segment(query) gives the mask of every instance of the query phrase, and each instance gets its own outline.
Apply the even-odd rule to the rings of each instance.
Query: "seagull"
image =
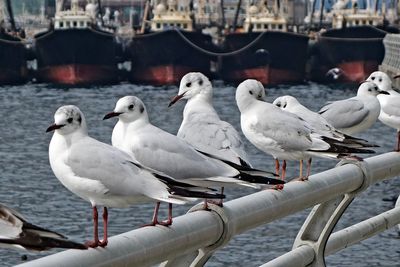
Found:
[[[343,70],[339,68],[336,67],[331,69],[326,72],[325,76],[330,77],[334,80],[338,80],[341,76],[345,74]]]
[[[310,110],[298,102],[298,101],[295,97],[288,95],[279,97],[274,100],[273,104],[281,109],[291,113],[295,114],[308,123],[312,128],[314,132],[334,140],[334,144],[344,146],[350,148],[364,148],[377,147],[375,144],[371,144],[367,141],[363,139],[353,137],[345,134],[337,130],[331,125],[319,114]],[[309,159],[306,178],[310,173],[311,162],[311,158]],[[371,153],[371,150],[358,150],[359,153]],[[300,177],[302,177],[302,161],[300,161]]]
[[[379,120],[384,124],[392,128],[396,129],[397,133],[396,143],[395,151],[400,152],[400,94],[392,88],[392,82],[389,76],[385,73],[381,71],[375,71],[366,79],[373,82],[382,90],[389,94],[381,94],[377,96],[381,108],[379,116]]]
[[[181,79],[178,95],[173,98],[169,105],[169,107],[181,99],[187,99],[183,114],[183,120],[177,134],[177,136],[183,139],[197,149],[216,155],[220,155],[225,159],[240,165],[251,166],[244,148],[244,144],[239,134],[233,126],[227,122],[220,119],[212,104],[213,87],[210,81],[206,76],[199,72],[190,72]]]
[[[400,93],[399,93],[394,89],[392,85],[392,81],[390,77],[385,72],[381,71],[374,71],[376,72],[372,72],[368,78],[365,80],[368,81],[373,82],[378,86],[380,90],[388,92],[391,95],[396,95],[400,96]],[[393,77],[395,78],[395,79],[399,77],[397,76]]]
[[[65,187],[78,196],[91,203],[93,211],[94,235],[94,240],[86,243],[88,247],[106,246],[108,242],[107,235],[108,213],[107,207],[114,207],[121,208],[144,202],[157,202],[162,201],[171,204],[184,204],[196,198],[223,198],[221,194],[207,193],[208,189],[197,187],[183,183],[163,174],[148,169],[133,161],[129,155],[112,146],[92,138],[88,135],[86,122],[83,114],[78,107],[71,105],[59,107],[54,116],[54,124],[48,127],[46,132],[54,132],[49,147],[49,158],[51,167],[55,175]],[[103,206],[104,239],[100,241],[98,235],[98,215],[97,206]],[[172,224],[172,214],[168,214]],[[153,217],[157,216],[156,211]]]
[[[228,186],[241,185],[255,188],[259,188],[259,184],[282,184],[283,182],[278,179],[268,177],[271,173],[253,169],[246,166],[241,166],[229,161],[209,153],[197,150],[185,141],[180,138],[165,131],[151,124],[145,105],[140,99],[134,96],[126,96],[118,100],[113,111],[105,115],[104,119],[115,117],[119,119],[113,130],[112,137],[112,145],[126,152],[143,165],[179,179],[187,183],[199,186]],[[205,201],[205,209],[208,205]]]
[[[340,158],[346,156],[356,150],[352,148],[342,145],[338,145],[337,141],[322,135],[315,131],[312,126],[303,119],[292,113],[285,111],[270,103],[264,102],[263,98],[265,94],[263,85],[258,80],[248,79],[241,83],[238,87],[236,93],[236,101],[241,114],[241,127],[243,132],[249,141],[259,149],[264,152],[270,154],[275,158],[276,162],[280,159],[284,160],[282,171],[282,178],[284,178],[286,171],[285,160],[299,160],[302,172],[302,159],[309,159],[313,156],[317,156],[331,158]],[[305,180],[309,177],[303,177],[300,173],[300,179]]]
[[[304,120],[312,126],[314,131],[322,135],[330,138],[339,141],[337,144],[343,143],[343,145],[355,147],[359,148],[372,147],[378,147],[375,145],[370,143],[366,140],[350,136],[343,133],[336,129],[323,117],[319,113],[312,111],[303,105],[294,97],[289,95],[285,95],[277,98],[274,100],[273,104],[285,111],[295,114]]]
[[[87,249],[85,245],[68,240],[66,237],[60,234],[35,225],[29,222],[18,212],[0,203],[0,247],[5,248],[11,248],[24,250],[41,251],[53,248],[60,248]]]
[[[349,135],[355,134],[363,131],[371,127],[377,121],[380,111],[380,105],[376,95],[383,94],[388,94],[387,92],[380,90],[375,83],[366,81],[360,85],[357,92],[357,96],[347,99],[331,102],[329,102],[318,111],[333,127],[342,132]]]

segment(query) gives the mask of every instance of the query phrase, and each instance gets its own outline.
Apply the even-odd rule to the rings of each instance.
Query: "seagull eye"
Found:
[[[192,83],[191,82],[187,82],[189,83],[186,83],[186,87],[191,87]]]
[[[380,77],[379,82],[382,82],[382,78],[381,79]]]
[[[281,107],[281,104],[279,103],[276,104],[277,107]]]
[[[128,108],[129,110],[133,110],[134,106],[133,104],[129,105]]]
[[[253,93],[250,89],[249,94],[252,95],[253,95]]]
[[[67,121],[68,123],[72,123],[73,122],[73,118],[68,118]]]
[[[287,104],[284,104],[283,108],[286,108]]]
[[[374,75],[373,77],[371,77],[372,80],[376,80],[375,79]]]
[[[199,82],[200,87],[203,83],[203,80],[201,78],[199,81]]]

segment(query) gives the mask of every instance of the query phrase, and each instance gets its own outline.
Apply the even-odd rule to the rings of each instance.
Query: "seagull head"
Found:
[[[288,110],[292,107],[298,104],[300,104],[299,103],[295,97],[288,95],[283,96],[279,97],[274,100],[273,104],[283,110]]]
[[[379,88],[380,90],[384,91],[388,91],[392,90],[392,83],[391,78],[384,72],[380,71],[376,71],[372,73],[369,76],[366,81],[374,82]]]
[[[73,105],[66,105],[58,108],[54,116],[54,123],[47,128],[46,132],[50,132],[55,131],[63,135],[67,135],[74,132],[78,131],[82,131],[87,132],[86,127],[85,119],[82,113],[79,108]]]
[[[115,107],[113,111],[109,113],[104,116],[103,120],[108,119],[113,117],[117,117],[124,122],[132,122],[137,120],[140,118],[147,118],[147,114],[145,105],[144,104],[138,97],[134,96],[126,96],[121,98],[120,98],[117,102]]]
[[[180,83],[178,95],[173,98],[169,104],[170,107],[175,103],[181,99],[190,99],[194,97],[199,95],[208,98],[212,98],[212,85],[209,79],[203,74],[199,72],[190,72],[183,76]]]
[[[261,82],[258,81],[254,79],[248,79],[239,84],[237,88],[236,93],[236,101],[240,111],[243,112],[244,107],[245,108],[253,102],[257,100],[263,100],[265,96],[265,91],[264,87]]]
[[[361,84],[358,89],[357,94],[357,96],[364,96],[369,95],[376,96],[380,94],[390,94],[387,92],[379,89],[378,85],[373,82],[367,81],[366,81],[362,83]]]

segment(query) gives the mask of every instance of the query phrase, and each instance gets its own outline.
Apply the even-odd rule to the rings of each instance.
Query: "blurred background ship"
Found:
[[[358,82],[366,78],[369,73],[377,69],[384,57],[383,39],[388,32],[398,32],[398,10],[396,1],[340,0],[335,2],[326,0],[249,0],[245,1],[239,0],[102,0],[19,0],[13,1],[1,0],[1,36],[0,67],[4,69],[0,78],[1,83],[30,80],[68,85],[111,83],[126,81],[159,85],[166,84],[177,84],[182,76],[189,71],[200,71],[211,77],[235,84],[247,78],[260,79],[264,84],[299,83],[308,80],[323,82]],[[339,79],[333,79],[325,74],[334,67],[342,70]],[[12,15],[13,7],[17,14],[15,20]]]

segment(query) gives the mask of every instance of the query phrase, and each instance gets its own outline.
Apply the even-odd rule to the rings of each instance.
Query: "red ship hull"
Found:
[[[71,85],[87,84],[100,83],[108,83],[114,81],[116,76],[114,68],[109,66],[94,65],[72,64],[68,64],[66,65],[54,66],[43,68],[39,71],[37,80],[40,82],[48,82],[60,84]]]
[[[266,85],[272,84],[289,83],[295,83],[303,80],[304,76],[299,72],[282,69],[278,69],[265,66],[263,67],[249,68],[247,69],[232,71],[228,74],[225,74],[224,78],[229,81],[239,83],[247,79],[255,79]]]
[[[348,62],[340,64],[338,64],[338,66],[345,74],[340,77],[340,81],[345,82],[358,83],[363,81],[366,80],[369,75],[373,72],[377,70],[379,66],[379,62],[375,61],[355,61],[351,62]]]
[[[135,81],[141,83],[146,83],[156,85],[171,85],[175,84],[175,85],[179,84],[182,77],[189,72],[196,71],[196,70],[189,67],[176,65],[164,65],[160,66],[148,67],[144,69],[139,69],[133,70],[131,78]]]

